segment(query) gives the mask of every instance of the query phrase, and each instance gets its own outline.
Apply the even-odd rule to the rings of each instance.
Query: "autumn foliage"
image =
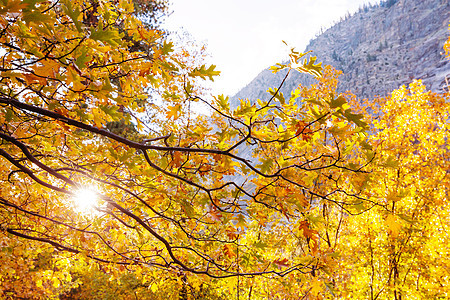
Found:
[[[391,97],[366,103],[349,94],[336,94],[339,72],[318,63],[315,57],[292,50],[289,63],[273,66],[272,71],[304,72],[317,79],[313,86],[300,86],[288,96],[279,91],[283,84],[268,89],[268,99],[242,99],[237,107],[231,106],[227,96],[206,97],[200,80],[212,80],[219,74],[214,65],[206,66],[185,47],[168,42],[165,33],[137,18],[144,10],[164,2],[136,1],[137,13],[132,1],[78,1],[0,0],[1,87],[0,91],[0,298],[9,299],[228,299],[232,298],[259,299],[444,299],[449,297],[449,156],[449,95],[428,92],[418,80],[393,92]],[[209,107],[209,116],[201,115],[193,108],[197,102]],[[86,207],[79,204],[91,198]]]

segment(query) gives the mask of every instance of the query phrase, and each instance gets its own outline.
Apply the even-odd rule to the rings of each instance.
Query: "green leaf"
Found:
[[[106,76],[104,80],[103,87],[102,85],[102,90],[110,92],[114,91],[114,89],[111,84],[108,76]]]
[[[339,96],[335,99],[334,100],[334,96],[331,100],[330,107],[333,108],[341,107],[346,103],[347,103],[346,99],[342,96],[341,95]]]
[[[0,4],[0,15],[2,15],[8,13],[19,13],[23,10],[28,7],[29,4],[28,3],[24,3],[24,1],[16,0],[12,0],[8,1],[1,1]]]
[[[160,62],[160,65],[169,70],[177,72],[178,71],[180,70],[173,64],[168,62]]]
[[[171,52],[173,52],[173,44],[172,42],[168,42],[164,41],[162,49],[161,49],[163,54],[166,55],[170,53]]]
[[[360,213],[366,210],[366,208],[363,201],[358,201],[353,204],[353,208],[355,209],[357,213]]]
[[[43,14],[39,11],[35,10],[31,11],[24,11],[23,16],[23,18],[27,25],[32,22],[37,24],[44,23],[53,22],[54,20],[47,14]]]
[[[353,114],[350,109],[348,109],[343,112],[344,117],[348,120],[354,123],[358,126],[364,128],[368,127],[367,126],[367,125],[368,124],[363,121],[362,120],[364,116],[365,115],[359,114]]]
[[[110,27],[104,30],[103,28],[103,24],[100,22],[97,28],[93,27],[91,27],[91,33],[90,38],[96,40],[102,41],[107,43],[114,47],[116,47],[120,45],[122,36],[117,32],[119,31],[114,30]]]
[[[253,244],[256,248],[263,249],[267,247],[267,244],[261,241],[257,241],[259,242],[256,242]]]
[[[366,156],[366,159],[370,161],[371,160],[372,160],[375,155],[375,152],[371,150],[366,150],[368,151],[364,151],[364,155]]]
[[[189,80],[186,80],[185,85],[185,91],[188,95],[192,94],[193,90],[193,86]],[[195,99],[193,99],[193,101],[198,101]]]
[[[114,118],[120,117],[120,113],[117,112],[118,108],[117,106],[107,105],[99,105],[99,108],[103,111],[108,115],[109,115]]]
[[[69,0],[64,0],[66,1],[63,1],[64,6],[63,9],[66,14],[71,18],[76,27],[78,31],[78,32],[82,32],[82,29],[81,24],[78,20],[79,17],[81,12],[80,13],[79,7],[76,7],[76,9],[73,9],[72,4],[73,3]]]
[[[411,224],[417,223],[416,222],[413,218],[413,217],[403,214],[398,214],[399,217],[403,220]]]
[[[14,115],[13,111],[10,109],[8,108],[4,109],[6,110],[5,117],[5,121],[10,122],[12,119]]]
[[[397,168],[399,164],[397,160],[395,160],[395,158],[391,156],[389,156],[385,162],[381,164],[381,166],[389,168]]]
[[[190,217],[194,217],[195,213],[195,211],[191,204],[185,200],[181,200],[181,202],[180,204],[183,210],[189,218]]]
[[[337,292],[335,288],[334,289],[333,285],[327,282],[325,282],[325,285],[332,296],[335,297],[335,296]],[[331,272],[328,272],[330,276],[331,276]],[[324,269],[325,271],[325,268]]]
[[[92,57],[93,56],[87,55],[88,51],[88,48],[86,47],[82,47],[81,52],[81,54],[77,57],[75,61],[75,65],[80,69],[83,69],[87,67],[86,63],[90,61],[91,61]]]
[[[372,150],[372,146],[365,141],[361,141],[360,144],[364,150]]]
[[[262,173],[265,173],[269,171],[273,163],[273,159],[271,158],[267,158],[263,160],[262,159],[262,164],[261,164],[256,167],[259,167]]]
[[[349,169],[356,170],[360,168],[361,167],[357,164],[351,162],[347,164],[347,166]]]

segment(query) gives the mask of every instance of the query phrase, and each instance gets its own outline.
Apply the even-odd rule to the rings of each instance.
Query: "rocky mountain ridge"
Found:
[[[413,79],[422,79],[428,88],[439,93],[449,88],[450,78],[450,60],[445,57],[443,46],[449,34],[450,8],[450,0],[389,0],[372,7],[365,7],[327,30],[310,42],[305,51],[309,51],[321,61],[343,71],[338,88],[339,92],[351,91],[360,98],[367,98],[371,99],[377,96],[386,96],[393,90],[404,84],[408,84]],[[278,87],[286,73],[282,72],[275,74],[267,69],[262,72],[244,88],[231,98],[231,102],[234,107],[238,104],[238,99],[267,99],[271,96],[266,92],[269,87]],[[291,71],[281,92],[288,94],[300,84],[309,84],[314,81],[310,76]]]

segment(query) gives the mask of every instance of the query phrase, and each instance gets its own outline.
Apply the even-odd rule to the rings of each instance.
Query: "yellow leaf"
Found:
[[[387,200],[394,202],[398,202],[396,201],[400,200],[400,198],[397,193],[396,191],[391,191],[387,196]]]
[[[240,229],[245,230],[246,226],[247,226],[245,220],[245,219],[242,214],[239,214],[237,218],[237,221],[236,226],[242,228]]]
[[[54,277],[53,279],[52,277],[52,283],[53,287],[58,288],[60,286],[60,282],[58,278]]]
[[[398,236],[400,229],[401,231],[402,226],[396,216],[392,214],[389,214],[385,221],[386,225],[388,226],[388,230],[394,237]]]
[[[67,70],[67,82],[68,84],[72,83],[73,84],[72,89],[76,91],[80,91],[85,89],[86,88],[84,84],[81,83],[80,79],[81,79],[77,74],[77,72],[75,68],[71,66]]]
[[[36,286],[39,288],[41,288],[43,285],[42,279],[38,279],[36,282]]]
[[[323,285],[322,282],[315,278],[314,278],[311,283],[311,293],[315,296],[317,296],[322,290]]]
[[[158,287],[156,283],[153,283],[151,286],[151,290],[153,293],[157,293],[156,292],[158,289]]]
[[[176,106],[169,106],[168,108],[168,112],[167,110],[166,114],[169,119],[171,118],[174,118],[174,120],[178,119],[179,115],[180,117],[181,109],[181,105],[179,104],[174,105]]]
[[[138,130],[143,130],[144,126],[143,127],[143,123],[139,118],[135,118],[136,122],[137,122],[137,126],[136,126]]]

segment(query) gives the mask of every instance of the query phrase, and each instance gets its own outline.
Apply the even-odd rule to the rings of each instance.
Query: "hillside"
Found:
[[[450,82],[450,61],[446,59],[443,50],[443,45],[449,33],[448,26],[450,19],[450,0],[391,0],[372,7],[364,7],[353,15],[347,17],[312,40],[304,51],[311,51],[321,61],[343,71],[338,89],[339,93],[350,90],[360,98],[373,98],[377,96],[384,96],[394,89],[404,84],[408,84],[412,79],[422,79],[428,88],[438,92],[447,87],[446,76]],[[286,73],[281,72],[274,74],[266,69],[231,99],[236,106],[238,98],[265,99],[270,95],[265,91],[270,87],[277,87]],[[311,78],[293,71],[286,82],[282,92],[287,93],[296,88],[299,83],[308,84],[312,82]]]

